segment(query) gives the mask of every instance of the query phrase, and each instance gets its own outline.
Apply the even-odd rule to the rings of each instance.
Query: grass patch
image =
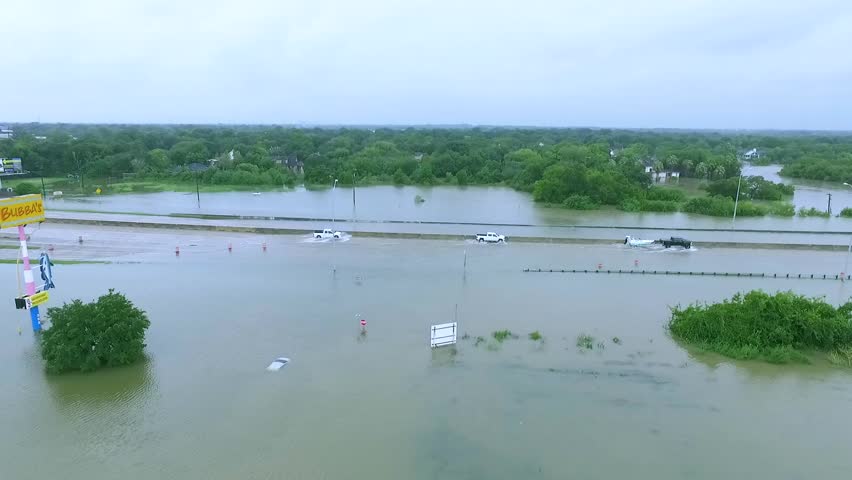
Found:
[[[59,260],[51,259],[51,262],[57,265],[70,265],[93,264],[109,264],[112,262],[105,261],[83,260]],[[19,262],[15,259],[0,259],[0,264],[15,264]]]
[[[530,340],[535,341],[542,341],[544,337],[541,335],[539,331],[532,331],[528,336]]]
[[[595,340],[593,336],[583,333],[582,333],[577,336],[576,343],[576,347],[583,349],[591,350],[594,348]]]
[[[844,348],[841,348],[831,352],[826,356],[829,362],[835,365],[850,368],[852,368],[852,347],[848,347]]]
[[[669,328],[673,337],[702,349],[715,352],[731,358],[746,360],[761,360],[773,363],[805,363],[809,362],[806,352],[818,352],[831,353],[852,350],[852,303],[847,303],[839,307],[834,307],[820,298],[809,298],[789,292],[780,292],[773,295],[757,290],[742,294],[737,294],[729,300],[709,305],[694,304],[685,308],[673,307]]]

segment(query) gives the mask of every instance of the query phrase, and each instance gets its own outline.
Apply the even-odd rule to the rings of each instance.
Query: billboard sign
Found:
[[[0,200],[0,229],[22,225],[41,222],[45,221],[45,215],[42,197],[39,193],[38,194],[24,195]]]
[[[16,174],[20,174],[24,173],[22,166],[22,162],[21,158],[0,158],[0,175]]]

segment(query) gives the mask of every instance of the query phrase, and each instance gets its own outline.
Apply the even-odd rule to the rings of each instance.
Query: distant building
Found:
[[[679,181],[680,172],[674,171],[663,171],[659,172],[653,172],[653,180],[658,183],[665,183],[671,181],[675,181],[675,182]]]
[[[650,176],[653,182],[658,183],[665,183],[672,180],[679,181],[680,173],[679,171],[666,170],[656,171],[653,165],[646,164],[644,168],[646,174]]]
[[[36,140],[43,141],[44,141],[48,138],[45,136],[34,136],[34,139]]]
[[[422,160],[424,156],[424,153],[420,152],[415,152],[414,156],[414,160],[418,161],[418,162]]]
[[[765,156],[765,153],[761,150],[757,148],[753,148],[741,153],[741,158],[744,160],[750,160],[759,159]]]
[[[297,153],[290,153],[282,163],[286,167],[294,173],[297,174],[304,174],[304,163],[298,159]]]
[[[0,126],[0,139],[9,139],[13,138],[14,134],[14,131],[6,126]]]

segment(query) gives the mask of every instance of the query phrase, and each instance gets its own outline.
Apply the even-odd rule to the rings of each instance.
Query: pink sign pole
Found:
[[[25,229],[24,226],[17,226],[21,248],[21,254],[24,267],[24,277],[26,292],[28,296],[32,297],[36,292],[33,274],[31,268],[27,245]],[[30,310],[32,327],[33,331],[37,332],[41,330],[41,325],[38,306],[33,306]]]

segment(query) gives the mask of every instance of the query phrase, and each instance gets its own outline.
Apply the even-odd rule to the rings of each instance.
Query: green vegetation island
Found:
[[[771,363],[808,362],[814,354],[825,355],[830,362],[837,365],[852,367],[852,301],[835,308],[821,298],[810,298],[790,292],[771,294],[756,290],[743,294],[737,294],[728,300],[713,304],[696,304],[685,307],[673,307],[669,326],[670,333],[676,339],[700,349],[743,360],[763,360]]]
[[[670,130],[557,129],[508,127],[454,128],[401,127],[369,128],[301,128],[277,126],[15,124],[13,137],[0,140],[0,157],[22,159],[25,170],[45,179],[46,188],[72,194],[114,193],[194,190],[196,186],[205,191],[254,190],[288,188],[302,183],[309,188],[329,187],[336,178],[340,185],[501,185],[531,193],[536,202],[573,209],[615,208],[632,212],[681,212],[718,216],[732,216],[739,185],[737,216],[792,216],[797,213],[788,201],[793,187],[747,176],[738,186],[742,162],[783,164],[782,175],[832,181],[852,181],[852,135],[847,133],[682,131]],[[41,192],[40,180],[31,178],[8,182],[19,193]],[[819,211],[807,210],[799,215],[823,215]]]

